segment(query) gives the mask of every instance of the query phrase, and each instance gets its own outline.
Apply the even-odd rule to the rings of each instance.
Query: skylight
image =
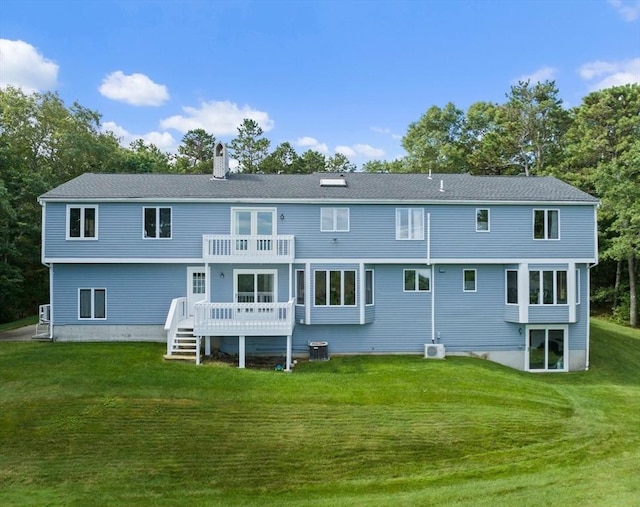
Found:
[[[342,178],[323,178],[321,179],[320,180],[320,186],[345,187],[347,186],[346,179]]]

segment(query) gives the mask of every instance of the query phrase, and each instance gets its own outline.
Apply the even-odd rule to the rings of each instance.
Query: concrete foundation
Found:
[[[102,325],[98,326],[88,325],[70,325],[68,326],[54,326],[54,341],[97,342],[166,342],[167,338],[163,325],[120,325],[108,326]]]

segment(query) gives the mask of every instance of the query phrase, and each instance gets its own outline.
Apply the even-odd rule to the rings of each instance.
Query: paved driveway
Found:
[[[24,341],[31,340],[35,333],[36,327],[35,325],[31,325],[8,331],[4,331],[0,332],[0,341]]]

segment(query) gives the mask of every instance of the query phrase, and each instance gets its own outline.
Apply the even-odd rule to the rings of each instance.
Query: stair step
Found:
[[[186,361],[194,361],[195,357],[191,355],[171,354],[173,355],[164,355],[164,359],[167,360],[176,360],[181,361],[179,360]]]

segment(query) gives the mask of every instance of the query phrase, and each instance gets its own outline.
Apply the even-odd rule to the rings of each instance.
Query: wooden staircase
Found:
[[[168,360],[183,360],[200,362],[199,343],[198,339],[194,334],[193,324],[188,321],[182,321],[178,326],[174,334],[171,338],[167,353],[164,358]]]

